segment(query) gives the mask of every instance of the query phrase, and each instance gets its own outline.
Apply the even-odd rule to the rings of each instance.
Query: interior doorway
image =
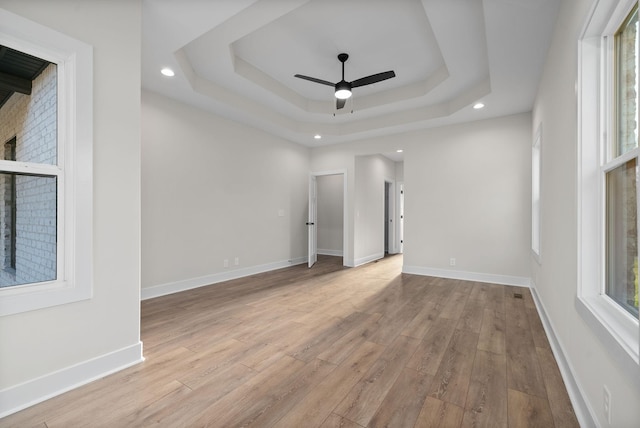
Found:
[[[309,256],[315,256],[320,255],[340,257],[342,266],[347,266],[347,230],[346,207],[346,171],[331,171],[322,173],[315,173],[311,175],[315,188],[313,195],[315,200],[309,204],[310,210],[315,210],[314,214],[310,212],[309,218],[313,218],[315,235],[313,241],[310,240]],[[315,248],[310,248],[312,243]],[[310,199],[313,192],[310,191]]]

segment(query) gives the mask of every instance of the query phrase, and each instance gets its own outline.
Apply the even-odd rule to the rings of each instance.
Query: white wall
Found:
[[[142,161],[142,276],[143,298],[219,281],[264,270],[287,266],[293,263],[306,262],[309,158],[309,149],[150,92],[142,92],[142,117],[143,152]],[[229,260],[229,267],[224,268],[224,260]]]
[[[502,118],[434,129],[415,135],[410,145],[405,144],[405,169],[404,173],[405,199],[404,259],[405,269],[421,273],[472,278],[496,282],[529,284],[530,219],[531,123],[528,113]],[[456,258],[455,266],[450,265],[450,258]]]
[[[395,170],[396,168],[396,174],[395,178],[396,182],[402,182],[404,179],[404,162],[402,161],[400,162],[396,162]]]
[[[553,328],[564,357],[568,372],[573,375],[579,392],[585,400],[583,411],[590,412],[600,426],[608,427],[603,412],[603,385],[607,385],[612,395],[612,427],[637,427],[640,420],[640,371],[637,366],[628,370],[609,350],[607,344],[601,341],[587,325],[576,310],[577,282],[577,181],[577,100],[576,96],[577,66],[577,40],[592,2],[585,0],[565,0],[561,8],[533,113],[533,130],[542,125],[541,253],[542,257],[541,265],[531,258],[532,277],[543,308]]]
[[[94,121],[93,198],[93,297],[89,300],[0,318],[0,413],[80,383],[140,359],[139,328],[140,263],[140,42],[141,10],[139,1],[115,2],[94,2],[63,0],[53,2],[44,0],[22,1],[1,0],[0,7],[75,38],[93,46],[94,89],[93,94]]]
[[[393,182],[395,178],[395,163],[382,155],[373,155],[369,156],[355,156],[355,191],[354,205],[355,209],[354,230],[354,246],[355,266],[363,263],[384,257],[384,230],[384,212],[385,180]]]
[[[312,171],[344,169],[348,172],[347,209],[350,232],[354,230],[357,178],[364,170],[358,171],[356,157],[394,151],[401,146],[404,150],[403,178],[405,187],[405,209],[404,260],[405,270],[415,273],[517,284],[528,284],[530,275],[529,255],[530,251],[530,212],[531,114],[526,113],[506,117],[408,133],[312,149]],[[353,245],[360,245],[352,232],[345,250],[345,261],[353,260]],[[456,266],[449,266],[449,257],[456,257]],[[381,231],[379,246],[384,248]],[[359,251],[357,259],[368,252]],[[383,183],[380,192],[383,199]]]
[[[344,194],[344,177],[341,173],[332,175],[322,175],[317,177],[317,237],[318,253],[327,255],[342,256],[343,252]]]

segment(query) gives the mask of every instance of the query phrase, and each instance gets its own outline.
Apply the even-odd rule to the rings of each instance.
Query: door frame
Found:
[[[308,210],[308,219],[306,224],[308,232],[308,267],[311,268],[317,261],[317,250],[318,252],[317,243],[317,176],[311,175],[309,177]]]
[[[396,213],[397,221],[396,219],[397,235],[396,239],[397,243],[398,253],[402,254],[404,251],[404,210],[404,181],[400,181],[396,183],[396,207],[397,211]]]
[[[395,187],[394,183],[391,179],[385,178],[384,181],[383,200],[384,198],[383,207],[383,247],[386,242],[386,248],[383,249],[383,254],[393,254],[396,252],[395,233],[395,225],[393,221],[395,217],[395,208],[394,204],[395,200]]]
[[[343,175],[343,266],[351,266],[348,262],[348,254],[351,254],[350,250],[348,236],[349,238],[348,207],[348,197],[347,193],[348,187],[348,174],[347,169],[339,169],[335,170],[329,170],[325,171],[311,172],[309,180],[311,183],[312,177],[335,175]],[[316,248],[315,249],[315,254],[317,254],[317,238],[315,241]],[[316,211],[313,218],[317,219],[317,213]],[[317,210],[317,202],[315,206]],[[310,208],[311,204],[309,204]]]

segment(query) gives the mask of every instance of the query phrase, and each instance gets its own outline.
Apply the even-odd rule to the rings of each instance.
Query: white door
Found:
[[[317,219],[317,177],[312,175],[309,181],[309,201],[308,220],[307,224],[308,230],[308,266],[311,267],[317,262],[317,227],[316,223]]]

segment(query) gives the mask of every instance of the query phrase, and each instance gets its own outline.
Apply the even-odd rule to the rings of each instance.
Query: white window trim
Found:
[[[605,277],[604,266],[605,219],[604,186],[604,171],[614,163],[605,166],[606,144],[612,119],[612,75],[613,35],[638,0],[599,0],[594,5],[579,39],[578,54],[578,181],[578,285],[576,305],[578,311],[597,336],[607,345],[607,349],[629,370],[638,370],[640,347],[640,334],[639,321],[608,297],[604,290]]]
[[[58,165],[50,166],[20,162],[2,163],[3,169],[18,172],[42,173],[55,175],[61,178],[58,188],[58,229],[57,280],[0,288],[0,317],[92,298],[92,243],[93,131],[93,54],[91,46],[51,29],[0,8],[0,44],[21,51],[57,64],[58,152]]]
[[[532,160],[534,159],[537,151],[538,161],[538,166],[537,176],[538,180],[537,184],[538,188],[537,213],[534,199],[533,201],[534,193],[533,188],[536,184],[534,179],[535,173],[535,166],[532,161],[532,227],[531,246],[533,257],[539,265],[542,263],[541,248],[541,234],[542,221],[541,217],[542,211],[542,201],[541,197],[542,181],[542,124],[540,124],[534,136],[532,147]],[[534,247],[534,242],[537,242],[537,248]],[[536,218],[537,220],[537,224],[535,224]]]

